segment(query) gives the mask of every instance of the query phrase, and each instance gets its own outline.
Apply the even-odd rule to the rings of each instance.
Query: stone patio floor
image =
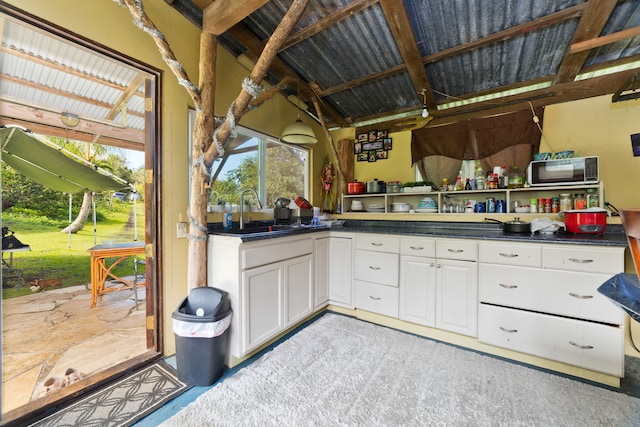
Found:
[[[43,384],[50,377],[63,378],[68,368],[75,368],[86,377],[146,352],[145,305],[144,287],[138,289],[139,309],[136,309],[133,290],[113,292],[99,297],[97,307],[90,309],[91,291],[84,286],[75,286],[46,291],[2,301],[2,411],[6,412],[19,407],[43,395]]]

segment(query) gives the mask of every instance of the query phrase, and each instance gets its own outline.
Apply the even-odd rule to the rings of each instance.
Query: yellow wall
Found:
[[[568,149],[579,151],[583,155],[599,155],[601,178],[604,182],[606,195],[604,199],[618,208],[633,207],[640,207],[640,191],[638,187],[640,180],[640,157],[634,157],[631,148],[630,134],[640,133],[640,100],[633,100],[616,103],[611,103],[611,95],[562,104],[549,106],[545,109],[544,120],[543,137],[541,141],[541,151],[560,151]]]

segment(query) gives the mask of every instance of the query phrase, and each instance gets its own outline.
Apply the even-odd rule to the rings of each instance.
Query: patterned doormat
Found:
[[[112,384],[98,390],[45,418],[31,425],[36,427],[52,426],[106,426],[119,427],[130,426],[168,402],[192,387],[180,381],[175,370],[163,361],[158,361]]]

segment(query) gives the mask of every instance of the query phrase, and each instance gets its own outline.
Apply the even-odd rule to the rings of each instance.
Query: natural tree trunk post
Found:
[[[197,111],[194,126],[192,142],[192,162],[189,212],[190,222],[190,236],[188,244],[188,267],[187,276],[188,290],[207,285],[207,233],[206,229],[207,219],[207,201],[208,175],[201,169],[205,164],[196,162],[207,149],[211,143],[215,124],[214,108],[215,100],[215,69],[217,57],[217,37],[211,34],[202,33],[200,41],[199,82],[201,105]],[[202,230],[199,225],[206,228]]]
[[[267,73],[271,64],[291,31],[302,15],[309,1],[310,0],[298,0],[293,2],[291,6],[270,38],[260,56],[249,78],[256,85],[260,85]],[[252,100],[251,96],[244,87],[243,87],[234,104],[232,114],[236,123],[240,120],[246,109]],[[225,120],[218,131],[218,140],[220,144],[224,146],[233,129],[229,120]],[[205,155],[205,164],[210,165],[219,156],[218,147],[213,143],[207,151]]]

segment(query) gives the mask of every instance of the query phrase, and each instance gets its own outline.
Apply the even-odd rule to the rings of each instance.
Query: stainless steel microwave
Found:
[[[529,164],[527,172],[527,177],[529,185],[534,186],[568,185],[585,184],[594,184],[599,182],[599,159],[596,155],[595,156],[582,157],[533,161]]]

